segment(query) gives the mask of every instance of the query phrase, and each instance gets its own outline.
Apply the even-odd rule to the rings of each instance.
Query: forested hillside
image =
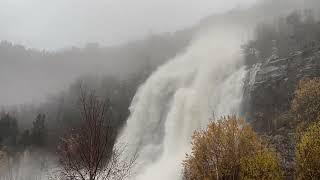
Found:
[[[172,180],[179,179],[201,180],[210,179],[319,179],[320,144],[317,138],[319,134],[320,40],[320,3],[316,0],[309,0],[303,3],[298,0],[271,0],[260,2],[246,9],[236,8],[230,11],[205,18],[197,24],[186,29],[170,33],[152,34],[143,39],[112,47],[105,46],[98,43],[89,43],[83,47],[67,47],[56,50],[33,49],[4,40],[0,42],[0,180],[54,179],[91,180],[105,179],[122,180],[132,176],[138,180],[151,178]],[[130,172],[136,163],[140,166],[136,170],[138,175]],[[127,158],[122,157],[129,154],[134,156]]]
[[[131,76],[131,74],[138,73],[147,69],[151,71],[171,58],[184,49],[191,40],[191,31],[187,30],[171,34],[153,35],[144,40],[133,42],[117,47],[103,47],[96,43],[89,43],[86,47],[80,48],[76,47],[63,49],[55,51],[51,51],[31,49],[20,45],[5,41],[0,42],[0,82],[2,86],[3,95],[0,95],[0,100],[2,105],[10,105],[37,102],[42,102],[45,97],[50,94],[56,93],[64,89],[72,82],[83,75],[89,74],[97,76],[111,75],[121,79],[125,79]],[[6,79],[10,76],[10,82]],[[23,88],[23,93],[19,90]]]

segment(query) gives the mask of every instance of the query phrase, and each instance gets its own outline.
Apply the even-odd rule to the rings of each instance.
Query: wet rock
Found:
[[[274,127],[273,119],[274,119],[281,114],[289,110],[292,99],[297,85],[300,80],[304,78],[320,77],[320,48],[314,48],[314,49],[293,53],[290,57],[281,59],[277,58],[267,61],[263,64],[251,66],[245,82],[244,106],[243,110],[248,120],[253,123],[256,130],[263,132],[268,132],[275,128],[281,128],[279,127]]]
[[[295,161],[294,162],[295,152],[295,131],[296,125],[293,116],[289,111],[296,87],[299,81],[304,78],[320,77],[320,48],[316,48],[308,50],[292,53],[290,57],[281,59],[279,58],[274,58],[269,60],[262,64],[255,64],[249,69],[245,83],[243,110],[245,116],[257,132],[262,135],[279,154],[285,174],[286,179],[293,179],[294,175]]]

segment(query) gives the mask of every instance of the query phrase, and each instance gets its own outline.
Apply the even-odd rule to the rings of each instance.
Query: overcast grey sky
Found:
[[[141,38],[151,32],[155,33],[160,32],[171,32],[191,25],[195,23],[200,19],[211,14],[225,11],[238,6],[245,6],[257,0],[0,0],[0,39],[4,39],[20,43],[29,47],[53,49],[74,45],[81,45],[87,42],[98,42],[107,45],[122,43],[127,41]]]

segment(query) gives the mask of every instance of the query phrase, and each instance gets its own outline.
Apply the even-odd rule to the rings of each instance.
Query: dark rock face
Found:
[[[256,64],[249,70],[246,81],[244,100],[244,108],[243,110],[247,118],[258,132],[270,132],[271,130],[279,128],[274,120],[276,118],[280,115],[288,111],[290,107],[296,87],[299,81],[304,78],[320,77],[320,47],[310,49],[298,52],[285,59],[271,58],[262,64]]]
[[[304,78],[320,77],[320,47],[319,47],[294,53],[290,57],[283,59],[272,57],[263,64],[254,64],[249,70],[245,82],[245,86],[243,108],[243,113],[252,125],[254,129],[266,139],[277,151],[281,155],[282,165],[285,171],[285,179],[293,179],[294,177],[295,164],[294,160],[295,154],[295,127],[292,122],[294,118],[292,116],[289,111],[296,87],[299,81]]]

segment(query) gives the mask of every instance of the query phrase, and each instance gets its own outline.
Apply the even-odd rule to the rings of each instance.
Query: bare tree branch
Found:
[[[137,159],[137,152],[131,157],[125,157],[126,153],[126,146],[118,144],[114,144],[116,137],[116,130],[112,125],[111,103],[106,99],[102,99],[97,96],[94,91],[87,91],[81,84],[79,100],[81,118],[83,122],[83,126],[80,128],[70,133],[64,138],[62,138],[58,149],[61,167],[61,174],[65,179],[80,180],[96,180],[100,179],[111,180],[123,180],[131,175],[131,171]]]

